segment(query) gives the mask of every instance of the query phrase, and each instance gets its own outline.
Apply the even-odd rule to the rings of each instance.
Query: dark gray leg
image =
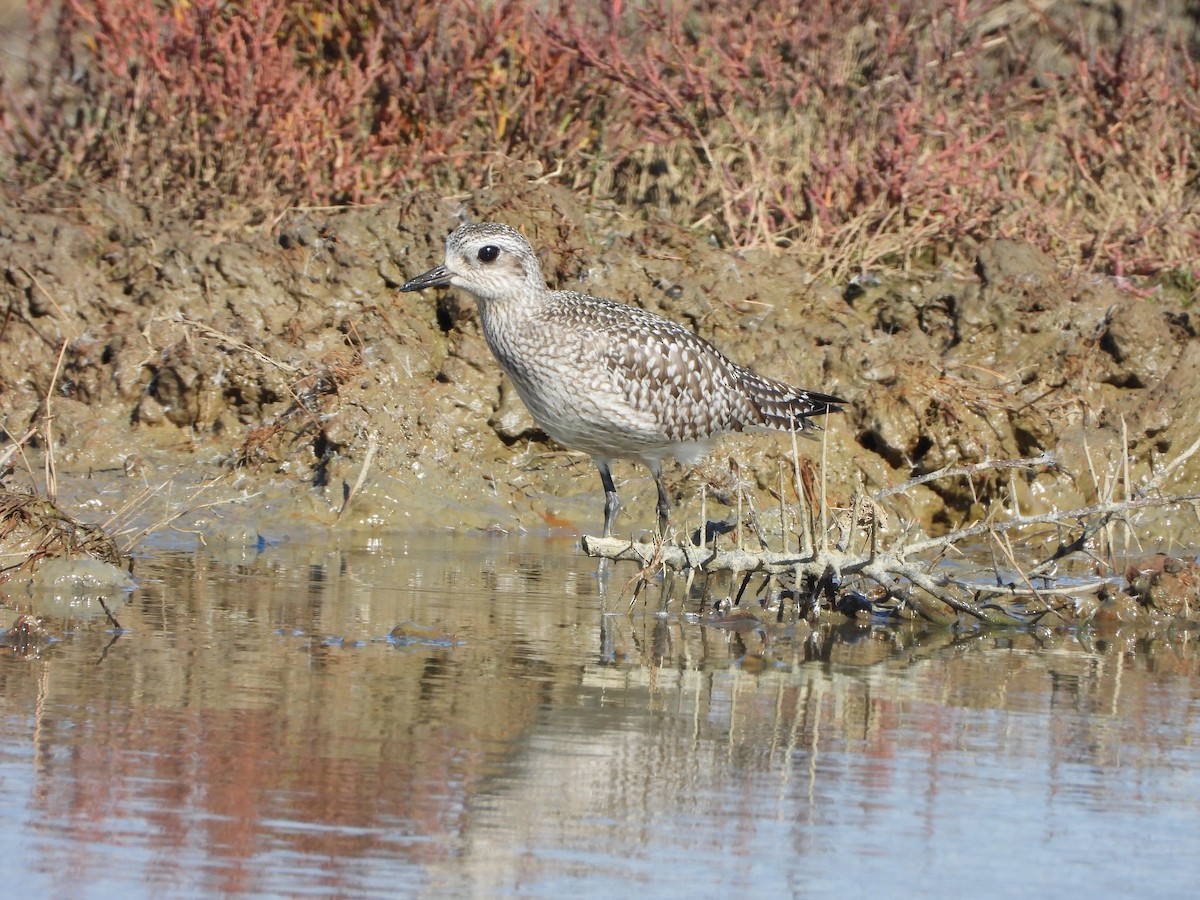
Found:
[[[603,537],[612,537],[612,530],[615,518],[621,506],[611,474],[608,461],[600,459],[594,459],[601,478],[603,488],[605,492],[604,521]]]
[[[650,466],[657,490],[657,511],[659,535],[665,538],[667,531],[670,507],[667,495],[661,479],[661,465],[656,463]]]

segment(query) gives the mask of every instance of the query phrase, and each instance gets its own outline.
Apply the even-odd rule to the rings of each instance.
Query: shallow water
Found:
[[[49,622],[58,640],[0,655],[0,840],[8,851],[7,890],[76,897],[244,895],[615,896],[633,889],[656,896],[779,895],[863,896],[1060,893],[1182,895],[1196,885],[1195,831],[1200,815],[1200,663],[1192,639],[1000,632],[963,634],[848,625],[812,633],[804,625],[738,634],[627,603],[619,594],[632,570],[617,566],[601,599],[594,567],[570,541],[533,538],[389,538],[321,544],[288,543],[225,554],[159,549],[136,561],[139,589],[115,612],[126,631],[117,634],[102,616]]]

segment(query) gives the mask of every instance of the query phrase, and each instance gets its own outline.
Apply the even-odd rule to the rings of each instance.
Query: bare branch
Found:
[[[1049,598],[1089,595],[1112,583],[1112,578],[1075,579],[1069,583],[1056,583],[1046,571],[1066,557],[1084,554],[1095,564],[1101,561],[1091,554],[1090,541],[1099,532],[1132,511],[1167,507],[1200,501],[1200,491],[1168,496],[1155,496],[1168,475],[1200,450],[1200,439],[1138,487],[1130,484],[1128,450],[1112,462],[1112,472],[1097,472],[1089,452],[1086,456],[1099,502],[1085,507],[1025,515],[1017,504],[1015,481],[1009,478],[1011,517],[996,520],[1003,507],[996,505],[987,517],[941,536],[916,539],[921,534],[914,523],[893,540],[891,547],[880,548],[875,510],[863,518],[864,505],[939,478],[968,478],[981,472],[1059,466],[1053,452],[1016,460],[987,460],[975,464],[947,467],[874,494],[869,500],[856,495],[848,508],[827,522],[823,496],[820,518],[803,505],[810,498],[794,453],[793,469],[801,505],[795,516],[799,524],[799,547],[789,552],[785,535],[782,552],[745,549],[719,550],[705,546],[638,543],[621,539],[584,537],[582,544],[587,555],[607,560],[633,560],[642,566],[642,580],[661,570],[696,572],[731,572],[734,578],[753,573],[793,578],[798,591],[805,585],[822,584],[842,588],[857,578],[869,579],[884,588],[886,597],[896,598],[932,621],[945,622],[947,613],[938,604],[987,624],[1006,626],[1031,624],[1048,613],[1069,611],[1072,604],[1052,603]],[[963,541],[988,536],[1000,552],[980,571],[989,573],[994,583],[982,583],[946,569],[943,558]],[[1031,567],[1020,565],[1010,535],[1038,525],[1056,525],[1060,530],[1059,547],[1045,560]],[[868,527],[870,540],[861,543],[852,537],[855,529]],[[1032,598],[1037,606],[1025,612],[1019,598]],[[1004,569],[1017,573],[1015,581],[1001,574]],[[1063,529],[1078,536],[1064,542]],[[836,540],[829,540],[829,529],[839,529]],[[780,508],[781,524],[787,521],[786,509]]]
[[[946,466],[939,470],[915,477],[899,485],[881,490],[871,496],[877,501],[896,494],[904,493],[919,485],[944,478],[969,476],[985,471],[1005,469],[1047,467],[1056,468],[1058,464],[1053,451],[1046,451],[1038,456],[1012,460],[985,460],[978,463],[955,466]]]

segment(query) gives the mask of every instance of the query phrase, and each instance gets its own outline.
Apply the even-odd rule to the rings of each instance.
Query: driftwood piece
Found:
[[[856,577],[871,580],[890,592],[914,597],[909,606],[929,618],[928,602],[911,593],[913,589],[983,623],[998,625],[1030,624],[1046,612],[1068,608],[1079,595],[1093,594],[1113,581],[1112,576],[1056,585],[1048,573],[1059,560],[1084,551],[1095,535],[1133,511],[1189,504],[1200,500],[1200,491],[1166,496],[1159,493],[1168,475],[1200,450],[1200,438],[1139,485],[1130,485],[1127,462],[1122,469],[1125,499],[1116,499],[1116,476],[1103,487],[1093,471],[1099,502],[1086,507],[1023,515],[1013,501],[1012,514],[1003,519],[989,517],[937,537],[925,537],[912,525],[887,548],[880,548],[872,516],[865,516],[869,533],[864,549],[856,553],[829,539],[836,526],[804,512],[814,504],[798,481],[800,527],[795,552],[740,548],[719,550],[712,547],[584,536],[581,546],[590,557],[638,562],[645,574],[666,570],[763,574],[794,579],[794,585],[825,583],[845,584]],[[992,460],[941,469],[870,496],[866,506],[939,478],[967,477],[984,471],[1058,467],[1054,454],[1047,452],[1035,457],[1012,460]],[[970,578],[949,573],[939,562],[957,543],[974,538],[989,538],[998,548],[1016,578],[1003,576],[998,563]],[[1009,534],[1035,525],[1053,524],[1070,535],[1046,559],[1023,569],[1012,550]],[[856,497],[847,530],[859,527],[859,514],[864,505]],[[1039,604],[1031,615],[1013,602],[1031,598]]]

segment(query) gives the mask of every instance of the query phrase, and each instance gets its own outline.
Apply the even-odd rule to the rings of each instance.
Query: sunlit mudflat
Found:
[[[616,565],[601,597],[594,568],[570,540],[387,538],[320,544],[281,543],[256,552],[157,551],[136,561],[138,589],[115,613],[126,631],[117,634],[102,616],[48,622],[54,640],[0,654],[0,840],[7,849],[6,892],[58,896],[210,896],[214,894],[496,896],[729,896],[1052,895],[1182,895],[1195,889],[1194,836],[1200,813],[1200,660],[1188,631],[1165,637],[896,629],[850,624],[813,631],[803,624],[739,633],[701,625],[619,596],[632,571]]]

